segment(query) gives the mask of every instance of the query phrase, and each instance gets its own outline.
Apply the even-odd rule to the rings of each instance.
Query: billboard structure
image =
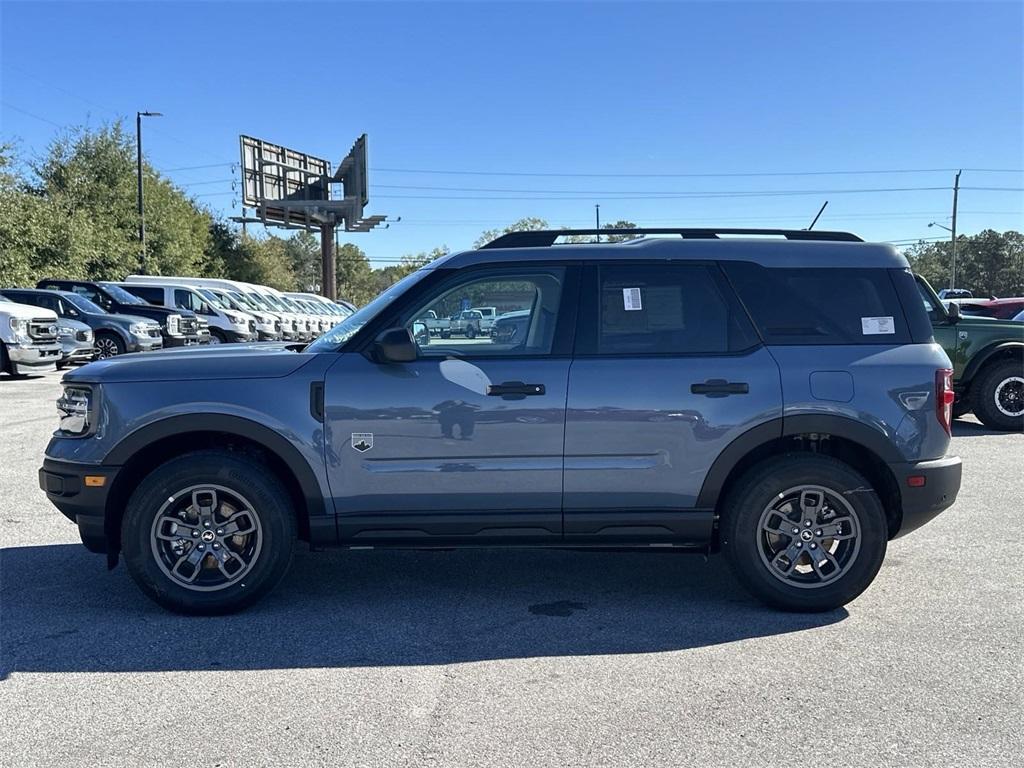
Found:
[[[382,215],[364,217],[364,209],[368,202],[367,135],[362,133],[334,172],[328,160],[249,136],[240,136],[242,186],[242,205],[255,210],[256,219],[242,217],[235,220],[293,229],[320,230],[323,266],[322,275],[322,291],[327,298],[335,299],[335,273],[334,232],[339,225],[349,232],[368,232],[387,219]]]

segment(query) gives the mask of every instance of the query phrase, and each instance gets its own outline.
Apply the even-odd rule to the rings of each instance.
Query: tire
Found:
[[[227,339],[222,332],[216,329],[210,329],[210,335],[209,344],[222,344],[227,343]]]
[[[980,421],[989,428],[1004,431],[1024,431],[1024,365],[1018,360],[1005,360],[985,366],[972,385],[973,411]]]
[[[954,420],[959,419],[971,412],[971,408],[969,403],[966,399],[961,397],[955,401],[952,410],[952,417]]]
[[[55,369],[59,371],[64,369],[68,364],[66,361],[61,361],[56,363],[55,364]]]
[[[0,374],[8,373],[8,360],[6,348],[5,344],[2,342],[0,342]]]
[[[879,498],[865,478],[845,463],[821,454],[790,453],[761,462],[746,472],[727,493],[721,516],[721,548],[738,580],[756,597],[770,606],[788,611],[817,612],[836,609],[855,599],[868,587],[880,569],[886,550],[888,535],[886,517]],[[812,549],[830,556],[813,566],[810,558]],[[785,535],[769,534],[762,526],[786,530]],[[810,516],[816,519],[810,526],[800,524]],[[806,498],[809,503],[803,512],[799,503]],[[781,573],[792,566],[789,576]],[[791,561],[786,553],[795,553]]]
[[[441,334],[441,338],[446,340],[451,338],[451,331],[442,331]]]
[[[175,612],[192,615],[217,615],[235,612],[252,605],[281,581],[290,566],[296,541],[295,513],[288,493],[276,476],[257,460],[218,450],[208,450],[182,455],[159,466],[140,483],[127,503],[122,530],[122,550],[130,575],[145,594],[161,606]],[[212,525],[205,526],[197,511],[213,513]],[[231,536],[231,525],[242,532]]]
[[[476,335],[476,330],[473,326],[469,326],[465,331],[465,335],[467,339],[474,339]]]
[[[101,332],[95,336],[95,343],[96,347],[99,351],[98,359],[106,359],[124,354],[127,349],[123,341],[118,335],[107,332]]]

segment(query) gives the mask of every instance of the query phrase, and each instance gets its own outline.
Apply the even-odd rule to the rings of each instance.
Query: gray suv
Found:
[[[300,352],[285,344],[181,350],[98,362],[64,375],[59,427],[46,451],[39,483],[53,503],[78,525],[82,541],[115,565],[120,554],[143,592],[168,609],[193,614],[219,614],[250,606],[283,578],[298,538],[311,546],[448,548],[464,546],[650,549],[724,553],[741,582],[758,598],[783,610],[831,610],[857,597],[878,574],[890,539],[914,530],[954,503],[960,484],[961,460],[948,456],[952,399],[950,360],[936,342],[907,262],[894,248],[835,232],[672,229],[623,232],[653,236],[612,244],[554,244],[561,235],[595,234],[590,230],[512,233],[476,250],[445,256],[397,283]],[[449,317],[467,304],[493,306],[497,314],[526,313],[517,335],[416,341],[415,318]]]

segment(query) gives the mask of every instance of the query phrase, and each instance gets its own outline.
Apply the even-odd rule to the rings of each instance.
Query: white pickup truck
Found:
[[[58,339],[56,314],[52,310],[15,303],[0,296],[0,372],[15,375],[53,370],[62,357],[62,349]]]

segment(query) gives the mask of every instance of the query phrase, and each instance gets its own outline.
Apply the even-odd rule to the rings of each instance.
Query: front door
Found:
[[[706,542],[711,533],[713,510],[698,508],[698,497],[712,463],[736,437],[752,427],[783,415],[778,366],[760,342],[716,266],[683,262],[654,263],[600,264],[588,268],[581,294],[577,352],[570,375],[567,411],[564,492],[565,537],[586,540],[638,540],[685,544]]]
[[[449,541],[537,542],[561,537],[562,454],[570,357],[565,329],[572,321],[564,296],[569,270],[561,266],[476,270],[440,282],[412,306],[397,308],[393,324],[410,328],[419,346],[419,359],[408,363],[378,363],[361,353],[343,353],[325,377],[325,416],[328,429],[328,471],[342,539],[351,545],[405,542],[429,546]],[[431,337],[421,319],[431,315],[450,318],[465,303],[497,306],[499,313],[527,311],[529,318],[522,333],[510,340],[484,336]]]

